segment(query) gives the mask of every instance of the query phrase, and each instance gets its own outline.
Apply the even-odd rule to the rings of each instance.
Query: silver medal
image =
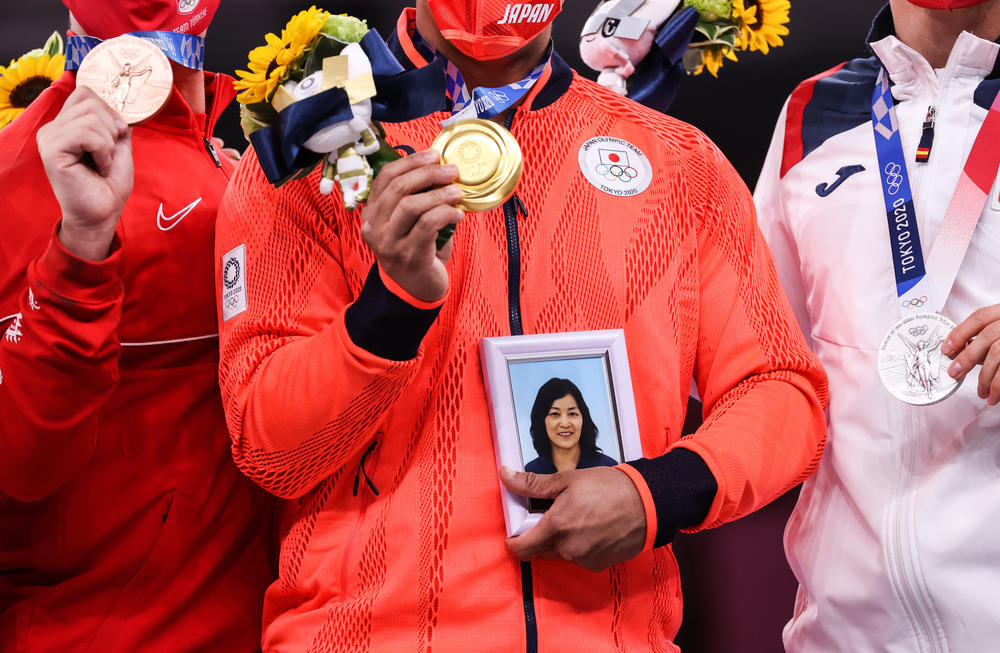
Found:
[[[956,325],[949,319],[937,313],[920,313],[900,319],[888,332],[880,345],[878,356],[878,370],[882,383],[891,394],[902,401],[915,405],[929,405],[947,398],[957,390],[960,383],[948,375],[947,370],[952,361],[942,354],[941,347],[946,337]]]

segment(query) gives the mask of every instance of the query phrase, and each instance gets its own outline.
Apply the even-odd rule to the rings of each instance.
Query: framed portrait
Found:
[[[600,466],[613,466],[642,456],[624,333],[620,330],[596,331],[487,338],[481,341],[480,352],[490,414],[497,465],[541,474]],[[518,496],[504,490],[503,506],[508,536],[520,534],[535,525],[552,502]]]

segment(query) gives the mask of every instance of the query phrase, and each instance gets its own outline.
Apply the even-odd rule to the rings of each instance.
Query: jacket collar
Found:
[[[234,98],[236,93],[233,87],[233,79],[227,75],[205,71],[206,114],[196,114],[177,89],[173,88],[167,102],[160,112],[142,124],[146,127],[161,131],[188,131],[194,126],[204,131],[206,135],[211,134],[220,116]]]
[[[901,84],[921,79],[930,84],[937,86],[937,75],[923,56],[897,38],[890,7],[887,3],[875,17],[867,38],[867,44],[877,58],[886,69],[894,83]],[[956,74],[977,76],[981,79],[992,79],[1000,77],[1000,43],[987,41],[968,32],[962,32],[953,46],[946,68]]]
[[[564,95],[571,85],[574,74],[569,65],[553,50],[552,60],[525,99],[522,105],[522,110],[535,111],[551,105]],[[395,29],[388,42],[389,48],[404,67],[412,69],[428,65],[431,54],[412,38],[416,28],[416,9],[407,7],[400,16]]]

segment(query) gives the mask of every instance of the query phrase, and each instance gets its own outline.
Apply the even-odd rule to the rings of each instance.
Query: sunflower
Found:
[[[65,58],[63,54],[52,55],[45,53],[36,55],[25,55],[4,68],[0,65],[0,128],[4,127],[19,115],[47,88],[62,75],[65,65]]]
[[[292,65],[296,63],[312,44],[329,16],[327,12],[313,6],[292,17],[282,32],[280,38],[272,33],[265,34],[266,45],[255,48],[249,54],[249,71],[236,70],[236,74],[241,78],[234,83],[235,89],[241,92],[237,97],[238,102],[245,104],[255,104],[266,100],[272,96],[277,86],[284,82]]]
[[[769,52],[769,48],[784,45],[780,37],[790,33],[785,25],[790,21],[788,15],[790,7],[789,0],[733,0],[733,16],[741,25],[738,45],[742,50],[760,51],[765,55]]]
[[[689,51],[692,55],[685,54],[685,67],[691,73],[697,75],[707,70],[714,77],[718,77],[718,72],[725,60],[738,61],[733,47],[723,44],[715,43],[707,46],[692,47]]]

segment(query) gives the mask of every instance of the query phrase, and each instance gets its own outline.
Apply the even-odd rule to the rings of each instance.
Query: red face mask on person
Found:
[[[908,0],[910,3],[924,8],[942,10],[949,10],[967,7],[982,3],[988,0]]]
[[[62,0],[86,33],[100,39],[109,39],[132,31],[166,31],[200,35],[207,28],[222,0]]]
[[[563,0],[545,0],[538,2],[510,2],[506,0],[427,0],[436,24],[444,38],[466,55],[479,60],[494,60],[510,55],[522,48],[549,26],[562,8]]]

